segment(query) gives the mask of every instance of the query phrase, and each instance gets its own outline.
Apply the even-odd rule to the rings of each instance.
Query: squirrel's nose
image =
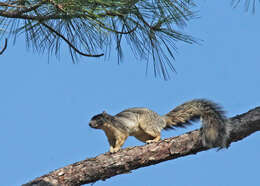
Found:
[[[95,128],[95,122],[90,121],[89,124],[89,125],[91,128]]]

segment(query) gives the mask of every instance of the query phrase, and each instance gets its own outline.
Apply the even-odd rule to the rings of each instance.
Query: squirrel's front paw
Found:
[[[115,153],[119,151],[121,149],[119,148],[118,148],[114,147],[116,148],[110,147],[110,153]]]
[[[146,143],[148,144],[156,142],[155,140],[147,140]]]
[[[147,140],[146,142],[147,144],[156,142],[160,141],[160,135],[151,140]]]

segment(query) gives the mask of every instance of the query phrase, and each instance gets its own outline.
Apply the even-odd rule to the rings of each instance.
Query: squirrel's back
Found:
[[[114,116],[121,121],[126,125],[130,127],[127,128],[131,129],[134,125],[140,129],[140,125],[145,131],[145,128],[153,128],[159,132],[166,127],[166,123],[165,121],[160,115],[153,111],[147,108],[141,107],[133,107],[135,108],[130,108],[122,111]],[[133,129],[130,133],[134,132],[137,130],[133,131]]]

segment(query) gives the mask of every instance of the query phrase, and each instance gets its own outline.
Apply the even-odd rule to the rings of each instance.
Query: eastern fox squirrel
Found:
[[[100,129],[104,130],[110,145],[110,152],[113,153],[119,151],[121,147],[124,143],[128,136],[135,136],[139,140],[146,143],[157,142],[159,141],[161,136],[160,133],[162,129],[170,129],[176,127],[184,127],[190,124],[190,121],[202,118],[202,127],[201,132],[203,145],[207,147],[217,147],[224,148],[229,146],[228,142],[229,132],[225,123],[225,118],[224,113],[217,104],[205,99],[195,99],[178,106],[165,115],[161,116],[155,112],[147,108],[130,108],[122,111],[114,116],[110,115],[105,112],[94,116],[90,121],[89,126],[96,129]]]

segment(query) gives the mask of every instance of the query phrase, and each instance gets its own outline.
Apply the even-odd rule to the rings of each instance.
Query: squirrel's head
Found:
[[[104,111],[100,114],[96,115],[92,117],[89,123],[89,125],[91,128],[95,128],[97,129],[101,128],[104,124],[110,121],[111,116]]]

